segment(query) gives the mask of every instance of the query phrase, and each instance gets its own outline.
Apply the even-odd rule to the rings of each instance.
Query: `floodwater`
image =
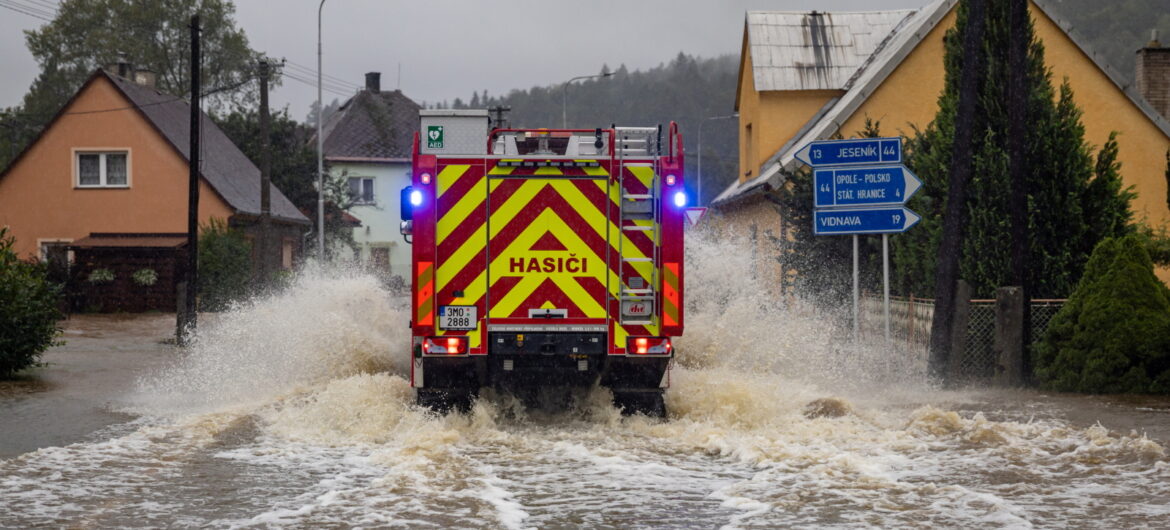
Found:
[[[668,421],[620,416],[603,389],[582,396],[566,411],[528,410],[510,396],[484,395],[469,415],[434,416],[413,406],[402,348],[408,332],[402,305],[363,275],[307,270],[283,295],[253,302],[204,324],[197,344],[186,353],[159,342],[172,332],[173,316],[77,317],[67,323],[67,345],[51,351],[40,377],[0,387],[0,527],[613,527],[948,527],[1145,528],[1170,526],[1170,399],[1069,396],[1005,390],[941,391],[923,383],[921,364],[892,345],[834,345],[835,332],[823,314],[795,302],[781,308],[762,296],[749,264],[732,263],[725,257],[744,254],[731,243],[690,242],[688,324],[667,396]]]

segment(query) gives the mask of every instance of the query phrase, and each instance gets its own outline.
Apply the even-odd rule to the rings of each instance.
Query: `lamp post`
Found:
[[[613,72],[605,72],[607,73],[573,77],[562,84],[562,128],[567,128],[567,86],[573,82],[579,80],[595,78],[606,78],[612,76]]]
[[[321,0],[318,13],[318,45],[317,86],[318,90],[317,149],[318,175],[318,260],[324,260],[324,206],[325,202],[324,194],[323,145],[323,132],[324,110],[322,96],[323,85],[322,80],[322,52],[321,23],[323,7],[326,0]]]
[[[738,113],[721,116],[707,117],[700,122],[698,134],[698,150],[697,173],[697,204],[702,205],[702,194],[701,196],[702,183],[702,126],[709,121],[736,118],[740,117]]]

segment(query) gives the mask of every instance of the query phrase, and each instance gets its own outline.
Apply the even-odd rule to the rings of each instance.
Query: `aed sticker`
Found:
[[[444,126],[436,126],[432,125],[427,127],[427,148],[432,149],[440,149],[444,148]]]

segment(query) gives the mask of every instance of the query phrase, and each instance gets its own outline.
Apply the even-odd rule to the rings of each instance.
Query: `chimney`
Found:
[[[366,90],[375,93],[380,93],[380,72],[370,72],[365,74]]]
[[[137,84],[145,87],[156,88],[157,80],[157,74],[149,70],[142,69],[133,71],[133,81]]]
[[[1163,47],[1158,40],[1158,31],[1154,29],[1150,43],[1137,52],[1136,78],[1138,91],[1154,109],[1164,117],[1170,120],[1170,48]]]

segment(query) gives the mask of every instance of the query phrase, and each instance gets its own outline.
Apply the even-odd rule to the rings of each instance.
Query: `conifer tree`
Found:
[[[1085,141],[1081,115],[1067,81],[1056,90],[1044,61],[1044,45],[1035,38],[1032,21],[1028,21],[1028,155],[1029,227],[1032,237],[1029,256],[1032,296],[1040,298],[1066,297],[1075,286],[1091,250],[1103,237],[1124,235],[1129,229],[1131,191],[1121,189],[1116,139],[1111,139],[1098,154],[1095,165],[1090,146]],[[983,46],[985,73],[981,80],[977,108],[965,236],[960,274],[971,286],[973,296],[992,297],[996,288],[1010,284],[1010,264],[1008,132],[1012,118],[1008,111],[1008,1],[988,0]],[[911,202],[911,208],[923,215],[923,221],[908,233],[893,239],[897,288],[905,294],[932,295],[942,215],[945,210],[947,182],[955,125],[963,32],[968,22],[966,3],[959,3],[957,23],[944,38],[945,85],[935,120],[907,143],[906,162],[924,182],[924,187]]]

